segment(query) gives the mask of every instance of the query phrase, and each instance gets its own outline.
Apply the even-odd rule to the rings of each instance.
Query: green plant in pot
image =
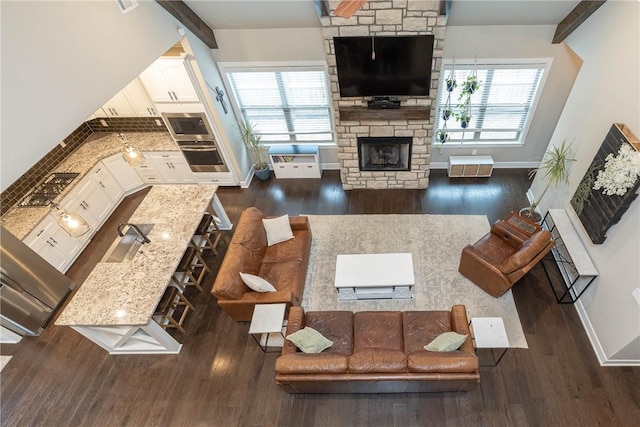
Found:
[[[254,175],[260,180],[268,180],[270,177],[270,173],[269,166],[265,158],[264,145],[261,139],[261,135],[257,135],[255,132],[255,125],[250,124],[248,121],[244,120],[240,129],[242,138],[245,145],[249,150],[253,152],[256,162],[254,168]]]
[[[569,172],[568,167],[570,162],[577,160],[571,157],[572,153],[571,147],[572,143],[567,144],[565,139],[561,145],[551,147],[546,151],[542,161],[538,167],[530,171],[529,176],[532,179],[537,173],[542,173],[542,181],[546,182],[546,186],[537,201],[533,200],[529,207],[524,208],[520,210],[520,215],[527,217],[537,222],[541,221],[541,216],[536,210],[540,202],[551,187],[556,188],[561,185],[567,184]]]

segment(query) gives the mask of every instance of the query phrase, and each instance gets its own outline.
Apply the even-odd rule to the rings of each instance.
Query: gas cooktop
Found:
[[[25,207],[39,207],[49,205],[80,173],[54,173],[50,175],[20,202],[18,206]]]

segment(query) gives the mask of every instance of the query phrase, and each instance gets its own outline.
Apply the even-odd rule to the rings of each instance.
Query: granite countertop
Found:
[[[147,324],[166,288],[205,211],[210,204],[218,186],[206,184],[187,185],[186,184],[154,186],[128,221],[135,224],[154,224],[153,229],[147,234],[151,243],[144,244],[130,262],[114,263],[98,263],[56,321],[56,325],[88,326],[143,325]]]
[[[95,133],[67,158],[53,169],[49,173],[60,172],[69,172],[81,174],[56,198],[56,202],[60,202],[82,179],[98,162],[107,157],[120,152],[121,144],[115,133]],[[15,206],[0,218],[0,224],[22,241],[50,211],[50,207],[23,207]],[[178,147],[167,132],[133,132],[125,133],[128,142],[138,147],[143,151],[177,151]]]

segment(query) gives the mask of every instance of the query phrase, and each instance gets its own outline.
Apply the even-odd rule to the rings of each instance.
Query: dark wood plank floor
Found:
[[[530,349],[510,349],[497,368],[481,368],[481,385],[469,393],[365,395],[289,395],[274,385],[274,354],[263,354],[248,334],[248,323],[235,323],[220,311],[209,291],[214,277],[207,277],[206,291],[193,297],[196,309],[185,322],[187,333],[175,335],[185,345],[180,355],[142,356],[108,356],[105,351],[66,327],[48,326],[41,337],[26,338],[14,348],[2,348],[15,356],[1,374],[1,425],[8,426],[332,426],[636,426],[640,417],[640,368],[600,367],[573,306],[556,304],[542,269],[538,266],[514,288],[516,302]],[[337,171],[325,171],[322,180],[274,180],[253,183],[250,189],[219,189],[219,196],[234,223],[243,209],[254,204],[268,214],[436,213],[441,214],[486,214],[491,222],[526,204],[524,193],[529,185],[525,170],[497,170],[491,179],[448,179],[443,171],[433,171],[429,190],[342,191]],[[126,220],[144,195],[140,194],[127,198],[67,274],[80,284],[115,237],[115,225]],[[209,260],[217,268],[224,254],[224,244],[220,256]]]

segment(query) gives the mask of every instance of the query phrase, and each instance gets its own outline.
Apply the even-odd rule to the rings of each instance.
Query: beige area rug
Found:
[[[511,290],[499,298],[491,297],[457,271],[461,252],[464,246],[474,242],[488,232],[490,226],[486,216],[472,215],[392,215],[308,215],[313,235],[310,261],[302,304],[303,308],[310,311],[341,310],[356,311],[375,310],[448,310],[455,304],[465,304],[469,317],[503,317],[511,347],[528,348]],[[414,298],[407,300],[384,300],[338,301],[334,283],[336,256],[340,254],[390,253],[412,252],[415,279]]]

